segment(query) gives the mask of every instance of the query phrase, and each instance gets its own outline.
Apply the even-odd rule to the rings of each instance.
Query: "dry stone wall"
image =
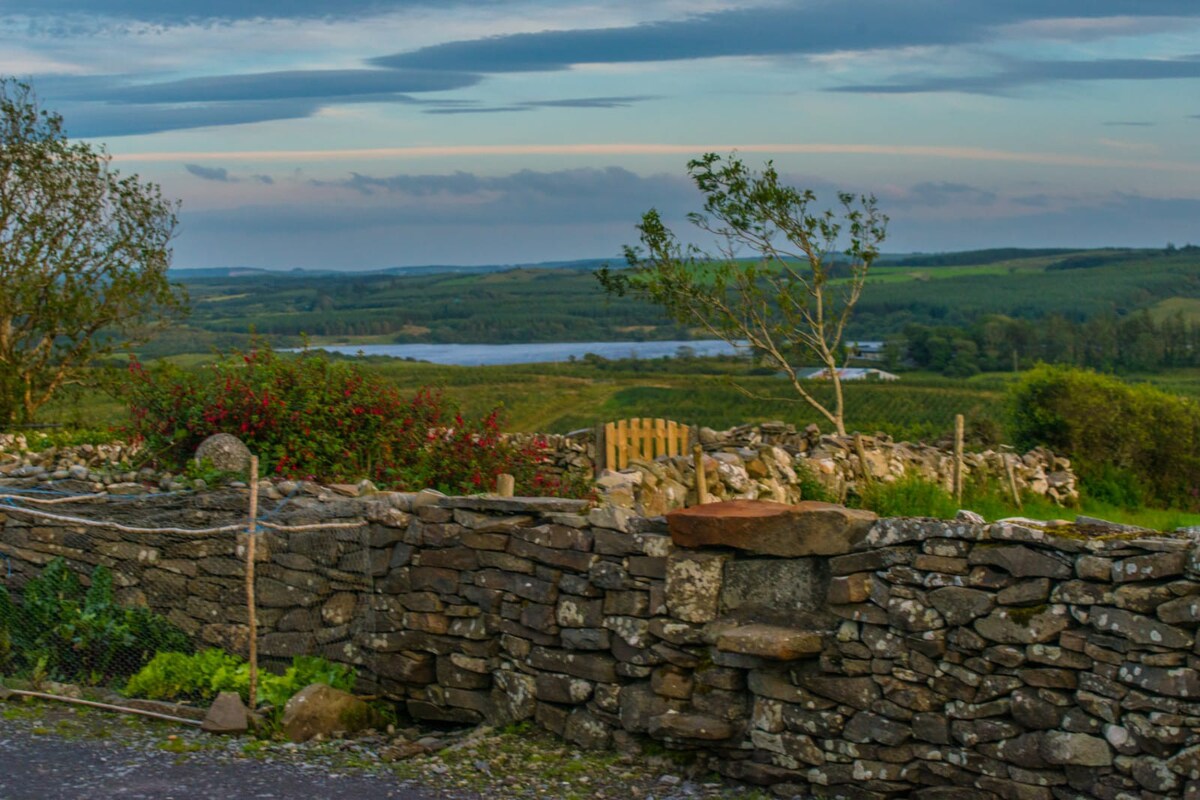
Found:
[[[741,426],[722,431],[701,427],[697,433],[705,453],[704,464],[707,493],[715,500],[758,499],[790,503],[812,498],[804,496],[805,479],[816,479],[825,495],[840,499],[857,492],[864,479],[887,482],[914,475],[952,490],[956,460],[951,449],[933,444],[896,442],[884,434],[861,436],[865,460],[859,458],[854,438],[822,435],[814,424],[801,431],[790,425],[777,422]],[[1001,492],[1010,491],[1008,470],[1019,493],[1044,497],[1063,506],[1077,505],[1080,495],[1070,461],[1041,447],[1021,454],[991,449],[964,454],[964,481],[985,481]],[[641,515],[652,516],[697,503],[694,459],[690,453],[675,457],[632,461],[628,469],[601,473],[598,488],[607,501],[636,510]],[[546,447],[552,467],[561,472],[594,473],[598,461],[594,431],[583,430],[564,435],[517,434],[513,438],[522,444],[536,439]]]
[[[987,524],[967,513],[953,521],[873,518],[837,507],[730,503],[648,519],[616,506],[590,508],[576,501],[386,494],[351,500],[327,493],[295,500],[271,519],[296,524],[362,520],[362,528],[262,535],[258,573],[263,652],[272,658],[312,652],[359,666],[365,683],[402,703],[416,718],[461,723],[529,719],[585,747],[627,746],[642,737],[705,754],[727,776],[772,786],[783,796],[994,800],[1070,798],[1200,798],[1200,566],[1192,533],[1159,534],[1098,524],[1049,527],[1019,520]],[[0,551],[12,566],[8,584],[17,587],[56,554],[81,567],[101,562],[113,566],[127,601],[145,601],[206,641],[240,648],[245,638],[237,537],[150,540],[40,522],[0,508]],[[71,509],[85,516],[196,525],[236,519],[245,496],[232,492],[188,498],[147,498]]]

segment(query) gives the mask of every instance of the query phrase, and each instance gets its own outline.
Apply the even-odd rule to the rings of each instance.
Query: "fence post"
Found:
[[[704,455],[702,446],[697,440],[693,448],[693,455],[696,491],[697,497],[697,505],[703,504],[707,502],[707,495],[706,476],[704,462]]]
[[[599,478],[606,465],[605,458],[606,445],[605,434],[605,426],[602,424],[596,424],[594,431],[594,444],[595,454],[593,466],[594,474],[594,478]]]
[[[501,497],[513,497],[515,492],[515,479],[512,474],[502,473],[497,476],[497,494]]]
[[[258,504],[258,456],[251,456],[249,468],[249,508],[247,532],[246,562],[246,598],[248,614],[248,654],[249,676],[248,701],[249,709],[253,712],[257,704],[258,667],[257,660],[257,627],[255,585],[255,568]]]
[[[854,435],[854,444],[862,475],[862,489],[869,487],[873,481],[873,476],[871,472],[861,434],[856,432]]]
[[[956,414],[955,419],[954,448],[955,457],[954,474],[954,491],[956,504],[961,505],[963,489],[964,455],[964,431],[965,423],[963,414]]]
[[[1023,510],[1023,507],[1019,491],[1017,486],[1013,464],[1009,454],[1002,454],[1010,490],[1012,494],[1014,502],[1018,510]]]

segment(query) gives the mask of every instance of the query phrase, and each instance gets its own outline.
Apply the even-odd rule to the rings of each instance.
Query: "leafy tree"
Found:
[[[169,244],[176,222],[176,204],[163,199],[158,187],[135,176],[124,177],[111,168],[107,151],[67,139],[60,115],[41,109],[29,85],[0,78],[0,287],[0,422],[27,421],[64,386],[80,381],[82,367],[114,350],[121,341],[144,342],[156,325],[184,310],[186,300],[182,290],[168,281]]]
[[[815,211],[816,194],[782,184],[772,162],[756,173],[734,155],[725,159],[711,152],[687,164],[690,177],[705,197],[704,212],[688,214],[689,222],[714,239],[715,253],[681,244],[654,208],[643,215],[639,226],[641,246],[624,248],[629,272],[598,271],[597,277],[609,294],[631,294],[662,306],[676,322],[700,326],[712,335],[738,346],[748,346],[768,365],[783,372],[800,400],[809,404],[845,435],[844,398],[838,370],[845,365],[844,331],[885,235],[887,217],[877,210],[875,197],[838,193],[840,210]],[[828,372],[833,391],[833,403],[823,403],[802,380],[797,359],[813,359]]]
[[[1009,390],[1010,423],[1016,444],[1022,448],[1043,445],[1071,457],[1089,493],[1113,501],[1134,503],[1145,501],[1192,510],[1200,507],[1200,406],[1192,399],[1176,396],[1150,386],[1122,382],[1118,378],[1076,368],[1040,365],[1027,372]]]

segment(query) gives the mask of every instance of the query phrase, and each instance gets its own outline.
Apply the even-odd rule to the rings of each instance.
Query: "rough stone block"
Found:
[[[805,501],[793,506],[765,501],[736,500],[720,503],[711,503],[672,511],[667,516],[672,539],[678,547],[726,546],[761,554],[787,557],[842,554],[850,552],[854,544],[864,536],[877,517],[871,512],[812,501]]]
[[[761,624],[750,624],[726,630],[717,637],[716,646],[719,651],[744,654],[781,661],[788,661],[810,657],[821,652],[824,637],[819,632]]]
[[[732,738],[734,731],[733,727],[728,721],[700,715],[674,712],[667,713],[650,718],[648,732],[655,738],[695,739],[709,741],[720,741]]]
[[[726,554],[677,551],[668,560],[666,586],[666,602],[671,615],[686,622],[707,622],[716,618],[719,610],[724,564],[731,557]]]
[[[719,612],[724,615],[740,612],[769,612],[774,615],[790,615],[798,612],[822,610],[825,606],[829,584],[824,559],[816,558],[777,559],[767,558],[739,558],[728,560],[724,564],[719,596]]]

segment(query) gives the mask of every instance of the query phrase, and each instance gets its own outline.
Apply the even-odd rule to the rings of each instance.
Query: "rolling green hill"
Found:
[[[147,352],[152,355],[205,350],[245,342],[251,330],[282,344],[296,344],[304,334],[319,343],[459,342],[498,343],[690,338],[691,331],[669,321],[658,308],[626,298],[606,298],[590,272],[600,262],[582,261],[555,266],[411,275],[393,271],[349,274],[245,271],[230,275],[179,273],[193,299],[193,313],[186,327],[160,338]],[[1200,302],[1200,247],[1175,250],[999,250],[886,259],[875,267],[854,318],[851,335],[858,338],[884,338],[912,324],[967,326],[989,314],[1021,320],[1037,320],[1056,314],[1077,324],[1101,314],[1127,315],[1145,309],[1160,320],[1178,311],[1191,318]]]

